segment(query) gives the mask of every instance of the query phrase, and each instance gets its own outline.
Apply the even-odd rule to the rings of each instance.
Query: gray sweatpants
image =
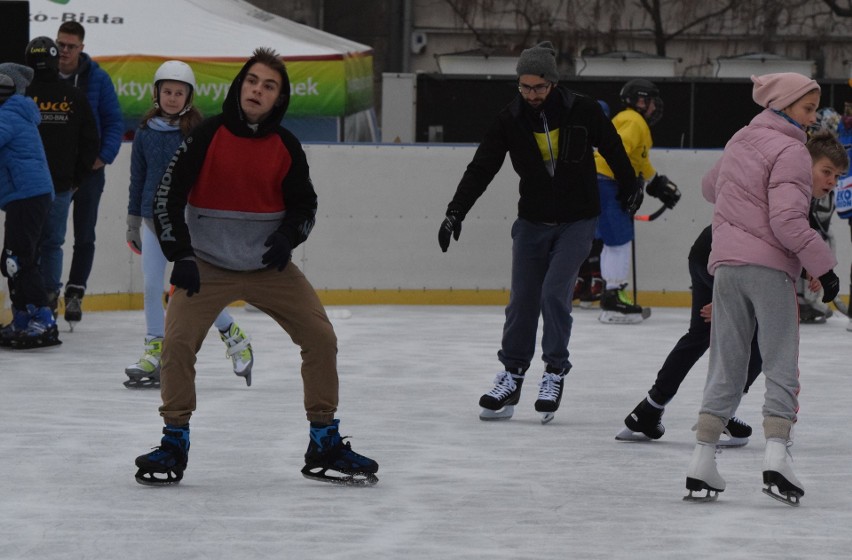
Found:
[[[727,422],[739,404],[747,376],[752,336],[758,323],[758,342],[763,361],[763,369],[766,387],[763,416],[776,416],[795,422],[798,409],[797,396],[799,392],[798,367],[799,331],[797,298],[793,280],[785,272],[756,265],[720,266],[715,270],[714,282],[709,369],[700,412],[716,416]]]

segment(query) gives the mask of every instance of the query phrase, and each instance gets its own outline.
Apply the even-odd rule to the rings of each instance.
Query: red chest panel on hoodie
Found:
[[[260,138],[248,138],[235,136],[223,126],[219,128],[211,142],[199,176],[189,195],[188,202],[195,207],[231,211],[267,213],[284,211],[286,207],[282,191],[282,183],[292,164],[291,156],[278,135],[270,134]]]

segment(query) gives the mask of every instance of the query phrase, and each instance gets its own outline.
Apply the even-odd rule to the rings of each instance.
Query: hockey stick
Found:
[[[646,221],[648,222],[653,221],[660,217],[665,211],[668,207],[664,205],[657,210],[650,214],[646,215],[634,215],[634,221]]]

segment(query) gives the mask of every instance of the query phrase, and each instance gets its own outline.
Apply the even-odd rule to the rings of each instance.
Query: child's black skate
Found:
[[[81,321],[82,315],[81,303],[84,296],[84,289],[82,286],[68,285],[65,290],[64,299],[65,307],[64,318],[69,324],[69,329],[73,331],[75,324]]]
[[[378,470],[378,465],[375,461],[353,451],[349,442],[344,442],[338,431],[339,420],[335,419],[330,425],[318,426],[312,423],[310,429],[310,440],[308,448],[305,454],[305,465],[301,471],[304,477],[318,481],[344,485],[372,486],[377,483],[379,479],[374,475]]]
[[[480,415],[480,420],[497,420],[508,419],[513,416],[514,406],[519,402],[524,376],[524,369],[508,369],[497,374],[494,381],[494,387],[480,398],[479,405],[482,409]]]
[[[726,447],[730,448],[737,447],[741,447],[747,445],[753,429],[744,421],[734,416],[732,416],[727,423],[723,432],[724,437],[720,437],[717,447]]]
[[[623,441],[644,441],[660,439],[665,434],[665,428],[661,421],[664,409],[653,405],[645,397],[624,420],[626,428],[616,435],[616,440]]]
[[[565,375],[570,371],[566,368],[554,368],[548,365],[539,384],[540,388],[538,398],[535,403],[535,410],[541,414],[541,423],[545,424],[551,421],[559,407],[562,397]]]
[[[136,458],[135,463],[138,468],[135,478],[138,483],[145,485],[155,486],[177,484],[182,478],[188,462],[188,452],[190,447],[189,434],[189,425],[181,427],[166,425],[163,429],[163,436],[161,440],[161,445],[149,453]],[[156,476],[165,474],[165,478]]]

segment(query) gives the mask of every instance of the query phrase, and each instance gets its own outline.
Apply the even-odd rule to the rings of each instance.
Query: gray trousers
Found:
[[[590,254],[597,218],[561,224],[541,224],[518,218],[513,225],[512,272],[510,301],[506,308],[502,344],[498,357],[504,367],[527,370],[534,356],[536,337],[540,315],[543,321],[542,358],[545,363],[555,368],[570,369],[568,346],[573,320],[571,315],[573,291],[580,266]]]
[[[798,377],[799,328],[797,299],[793,280],[785,272],[756,265],[720,266],[715,271],[709,364],[709,369],[700,412],[719,417],[726,422],[738,406],[747,377],[752,337],[757,323],[758,344],[763,358],[763,369],[766,389],[762,416],[776,416],[795,422],[798,409],[799,382]]]

